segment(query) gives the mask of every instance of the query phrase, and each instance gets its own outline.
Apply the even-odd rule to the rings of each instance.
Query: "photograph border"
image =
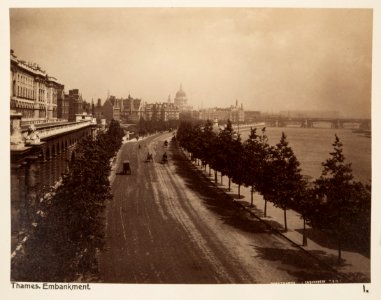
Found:
[[[112,0],[82,1],[65,1],[61,0],[49,1],[6,1],[0,5],[0,26],[1,30],[0,39],[0,63],[3,67],[0,72],[1,86],[0,93],[2,100],[0,107],[1,120],[7,120],[1,128],[9,128],[9,102],[4,100],[9,99],[9,78],[9,56],[10,42],[9,31],[9,7],[77,7],[136,7],[262,7],[345,8],[373,8],[372,89],[372,214],[371,253],[371,284],[320,284],[312,285],[302,284],[292,285],[256,284],[206,285],[176,284],[178,285],[162,284],[149,285],[141,284],[90,284],[90,291],[58,291],[22,290],[12,288],[10,280],[10,188],[10,162],[8,158],[1,174],[3,181],[1,218],[2,222],[1,231],[4,246],[0,248],[1,259],[3,270],[0,274],[2,290],[0,294],[8,299],[24,298],[33,299],[49,299],[53,297],[76,299],[91,297],[93,299],[103,299],[107,297],[134,299],[156,299],[160,298],[171,299],[224,299],[240,298],[247,299],[262,297],[272,299],[288,299],[304,297],[308,299],[335,299],[339,297],[349,299],[381,299],[381,224],[380,219],[381,205],[379,200],[380,192],[380,144],[381,139],[380,126],[381,104],[379,100],[381,95],[380,81],[381,25],[380,4],[376,1],[331,1],[327,0],[311,1],[227,1],[116,1]],[[2,147],[2,156],[9,158],[9,130],[2,129],[1,136],[7,142],[6,147]]]

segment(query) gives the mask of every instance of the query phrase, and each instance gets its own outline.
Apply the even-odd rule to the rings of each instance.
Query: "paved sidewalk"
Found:
[[[338,253],[335,241],[331,239],[325,238],[324,233],[314,230],[314,232],[319,234],[319,238],[309,238],[307,233],[307,246],[303,246],[303,220],[298,213],[292,210],[287,210],[287,223],[288,231],[284,232],[284,217],[283,210],[276,207],[270,202],[267,202],[267,210],[266,217],[264,217],[264,209],[265,203],[261,195],[254,193],[253,198],[253,207],[250,206],[251,197],[250,188],[242,186],[240,192],[241,196],[238,200],[238,186],[232,182],[230,193],[228,190],[228,178],[224,176],[222,186],[220,174],[218,180],[217,186],[222,189],[237,202],[247,210],[251,212],[294,243],[307,251],[319,259],[345,276],[347,281],[354,282],[370,282],[370,259],[360,253],[342,250],[342,257],[344,261],[339,267],[337,264],[337,259]],[[206,172],[199,166],[195,166],[202,175],[207,177],[214,184],[214,171],[212,171],[212,176],[209,176],[208,166]],[[305,225],[308,233],[312,230],[308,225]]]

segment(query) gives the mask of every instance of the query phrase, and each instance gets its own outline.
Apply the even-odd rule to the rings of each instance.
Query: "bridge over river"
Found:
[[[362,118],[342,118],[304,117],[300,116],[300,117],[271,116],[270,116],[265,121],[267,126],[276,127],[295,127],[312,128],[317,127],[340,128],[344,128],[359,129],[370,130],[371,126],[371,120]]]

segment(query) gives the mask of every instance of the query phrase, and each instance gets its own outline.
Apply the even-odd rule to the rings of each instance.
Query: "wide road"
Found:
[[[264,225],[241,210],[227,196],[201,176],[172,143],[168,147],[164,147],[164,140],[170,140],[173,134],[168,133],[152,136],[138,142],[128,142],[123,145],[117,157],[115,172],[111,177],[113,200],[107,203],[106,216],[106,248],[100,255],[100,281],[111,283],[257,283],[288,282],[334,278],[329,272],[322,270],[316,262],[282,237],[267,230]],[[120,175],[122,160],[130,160],[132,175]],[[164,151],[168,152],[169,164],[164,165],[160,163]],[[154,162],[144,162],[148,151],[153,154]]]

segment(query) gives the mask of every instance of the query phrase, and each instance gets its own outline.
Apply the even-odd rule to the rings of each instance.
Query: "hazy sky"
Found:
[[[343,116],[370,117],[371,104],[372,30],[372,11],[364,9],[316,9],[186,8],[77,9],[11,9],[10,15],[11,33],[11,47],[20,59],[35,62],[65,85],[65,89],[79,88],[86,100],[105,99],[107,92],[118,97],[126,97],[129,93],[148,102],[166,101],[169,94],[173,98],[181,82],[191,104],[195,108],[216,106],[225,107],[235,103],[236,99],[247,109],[275,112],[282,110],[339,110]]]

